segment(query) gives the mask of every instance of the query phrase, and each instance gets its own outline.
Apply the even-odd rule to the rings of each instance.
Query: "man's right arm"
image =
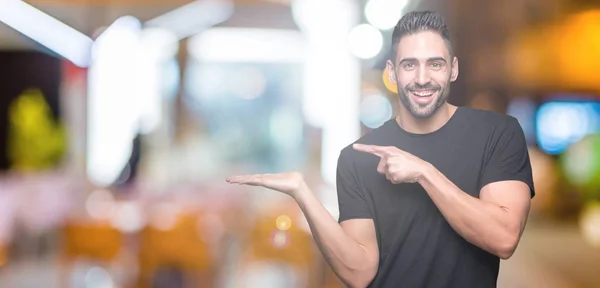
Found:
[[[344,283],[351,287],[363,288],[369,285],[378,271],[379,253],[376,238],[374,223],[372,219],[353,219],[345,220],[340,225],[325,208],[316,196],[305,184],[293,195],[302,210],[307,220],[314,238],[321,252],[333,270]]]
[[[337,181],[336,179],[341,224],[331,215],[308,187],[301,173],[294,172],[267,174],[241,175],[229,177],[225,181],[234,184],[260,186],[285,193],[293,197],[299,205],[307,220],[314,238],[323,256],[341,280],[351,287],[358,287],[363,288],[369,285],[377,274],[379,259],[379,253],[372,213],[363,191],[357,183],[358,179],[351,157],[349,157],[343,151],[338,160]]]

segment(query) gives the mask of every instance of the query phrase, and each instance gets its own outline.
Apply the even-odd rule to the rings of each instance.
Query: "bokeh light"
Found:
[[[229,86],[233,94],[240,98],[245,99],[253,99],[257,98],[262,95],[265,90],[266,86],[266,80],[264,74],[258,69],[250,67],[246,67],[241,69],[237,72],[239,77],[236,77],[235,84]]]
[[[590,102],[560,102],[547,102],[540,106],[536,116],[537,126],[536,134],[539,146],[543,150],[547,153],[555,155],[562,153],[569,145],[579,140],[588,134],[597,133],[600,128],[600,103]]]
[[[96,190],[89,195],[86,201],[85,206],[87,212],[91,218],[98,220],[105,220],[109,219],[115,210],[115,202],[114,198],[110,192],[106,190]]]
[[[145,218],[143,217],[142,210],[140,203],[132,201],[122,201],[117,203],[115,212],[112,216],[111,221],[111,225],[116,228],[125,233],[132,233],[140,231],[144,227],[145,223]]]
[[[370,0],[365,7],[365,16],[368,22],[372,25],[379,29],[386,30],[393,28],[397,23],[398,19],[402,18],[403,12],[409,1],[407,0]]]
[[[516,118],[520,124],[522,128],[526,138],[527,144],[535,144],[535,119],[537,107],[534,101],[528,98],[518,98],[511,101],[508,106],[507,110],[507,114],[512,116]]]
[[[354,27],[351,31],[348,38],[348,42],[350,50],[356,57],[363,59],[369,59],[374,57],[378,55],[382,49],[383,43],[383,37],[380,31],[376,28],[370,25],[366,24],[361,24]]]
[[[275,248],[282,249],[286,248],[289,245],[290,241],[290,236],[288,232],[286,231],[276,230],[272,233],[271,238],[271,243]]]
[[[369,128],[376,128],[382,125],[387,120],[391,119],[393,111],[392,106],[388,98],[380,93],[375,93],[367,96],[361,101],[360,108],[360,120],[362,124]]]
[[[582,235],[586,242],[591,245],[597,248],[600,248],[600,202],[594,201],[585,205],[580,215],[580,226]]]
[[[149,214],[149,223],[152,227],[162,231],[167,231],[174,228],[179,218],[181,208],[177,204],[169,202],[161,202],[163,203],[158,203],[152,207],[151,211]]]
[[[286,231],[289,230],[292,224],[292,221],[290,217],[286,215],[281,215],[277,217],[276,221],[276,225],[278,229],[282,231]]]
[[[561,158],[563,171],[567,180],[580,189],[590,197],[599,196],[598,189],[600,186],[600,134],[593,134],[586,137],[572,145],[568,148]]]
[[[93,267],[85,274],[85,287],[111,288],[115,287],[113,280],[110,273],[106,270],[100,267]]]

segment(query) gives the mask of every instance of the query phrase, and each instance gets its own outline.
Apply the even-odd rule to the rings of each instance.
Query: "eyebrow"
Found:
[[[418,59],[413,57],[409,57],[411,58],[404,58],[399,61],[398,64],[401,64],[407,62],[418,62]],[[427,62],[440,61],[446,63],[447,63],[446,59],[442,57],[433,57],[427,59]]]

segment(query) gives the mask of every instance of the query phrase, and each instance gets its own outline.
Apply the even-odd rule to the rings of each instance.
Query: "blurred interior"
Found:
[[[600,288],[600,3],[596,0],[515,0],[493,1],[459,0],[127,0],[0,0],[0,287],[343,287],[321,257],[298,207],[287,197],[263,189],[225,185],[226,175],[302,170],[327,209],[336,217],[335,168],[340,149],[395,115],[398,103],[395,88],[381,76],[390,52],[391,29],[406,10],[429,9],[443,13],[450,27],[461,73],[451,92],[451,103],[510,114],[520,121],[528,141],[537,191],[526,232],[514,257],[501,263],[500,288]]]

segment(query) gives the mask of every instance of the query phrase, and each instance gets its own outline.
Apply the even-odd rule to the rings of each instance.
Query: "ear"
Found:
[[[390,83],[396,85],[397,85],[397,81],[396,76],[395,67],[391,60],[387,60],[386,65],[387,76]]]
[[[453,82],[457,79],[459,72],[459,68],[458,61],[457,57],[454,57],[452,61],[452,72],[451,76],[450,81]]]

